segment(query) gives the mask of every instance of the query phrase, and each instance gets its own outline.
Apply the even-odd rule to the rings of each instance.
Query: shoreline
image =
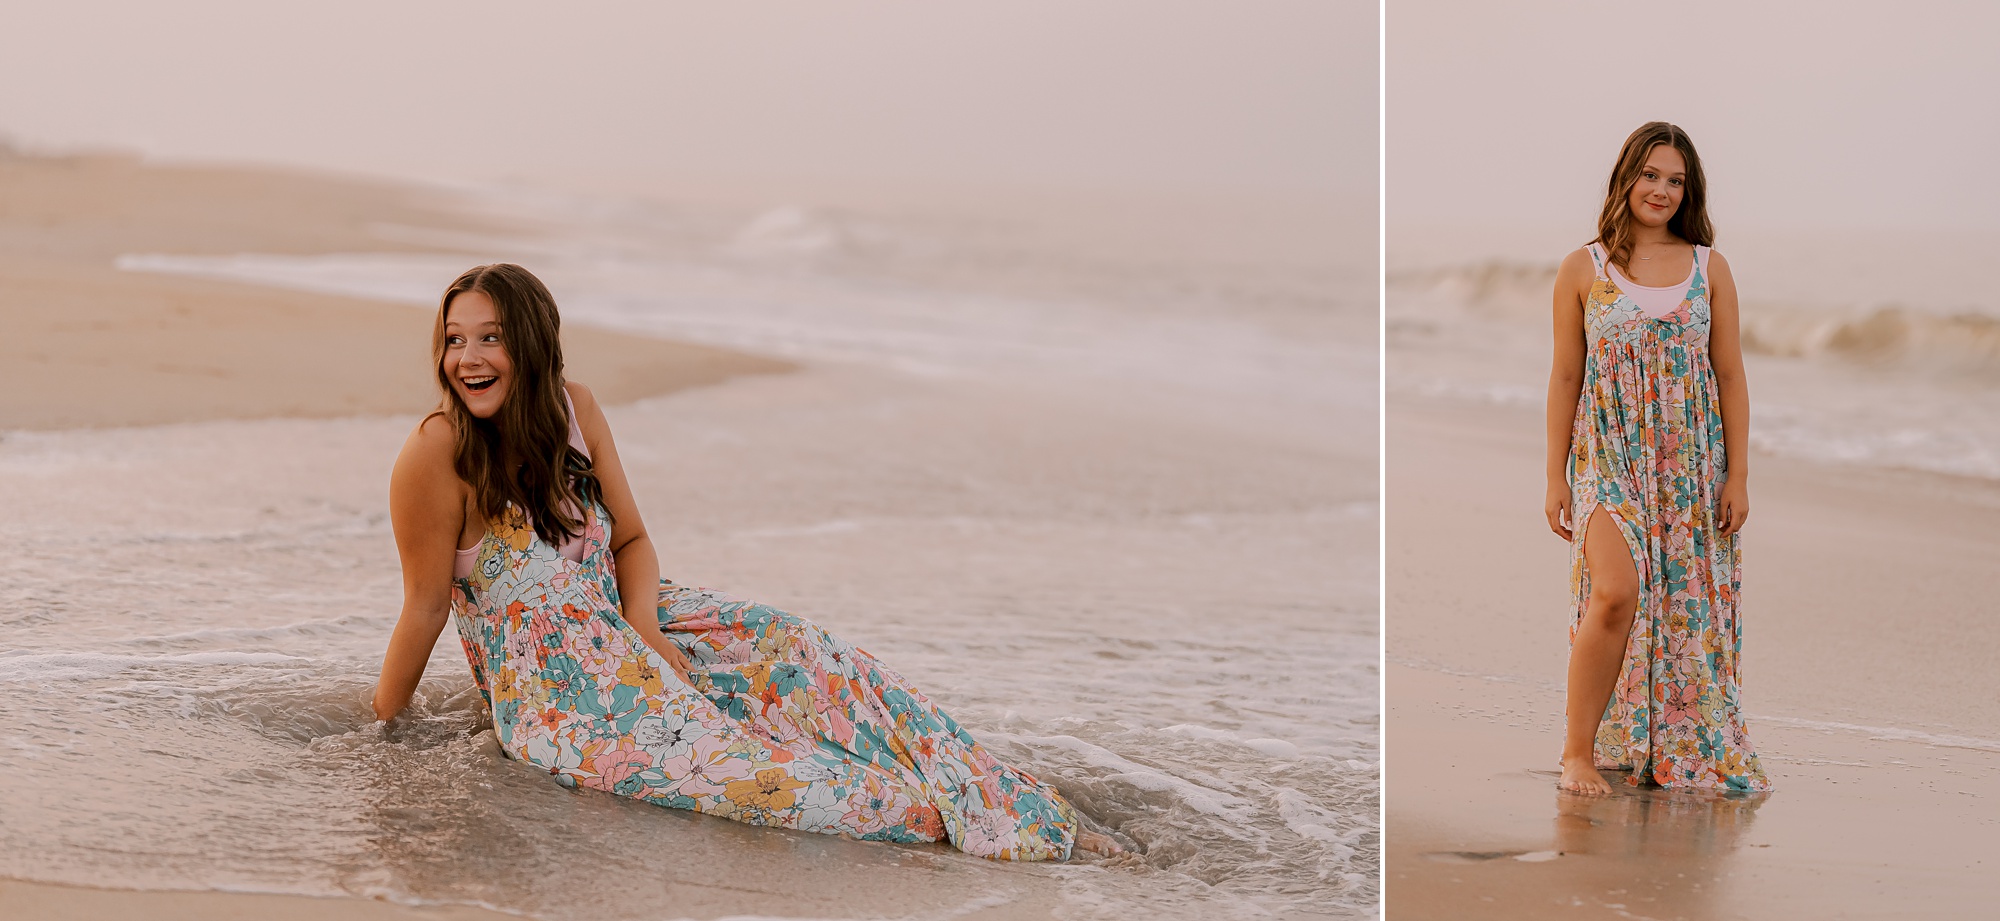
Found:
[[[240,252],[451,252],[380,232],[383,227],[426,227],[449,233],[495,232],[500,223],[454,212],[435,191],[284,171],[153,165],[117,156],[42,157],[0,156],[0,296],[0,431],[73,429],[272,417],[313,418],[420,413],[436,404],[437,387],[430,370],[431,311],[393,303],[117,269],[118,256],[129,253],[226,254]],[[563,335],[568,368],[611,406],[750,374],[792,371],[792,363],[735,351],[571,324]]]
[[[1058,888],[997,866],[1009,891],[1003,896],[953,893],[953,883],[964,883],[965,870],[947,849],[835,840],[808,842],[813,849],[846,857],[832,866],[794,864],[786,869],[804,872],[805,878],[779,882],[756,876],[738,883],[697,878],[654,880],[651,884],[674,894],[673,918],[778,921],[844,917],[901,917],[916,908],[918,916],[964,918],[973,921],[1031,921],[1048,918],[1059,903]],[[0,921],[255,921],[282,918],[291,921],[499,921],[538,917],[481,905],[443,903],[414,905],[361,896],[320,896],[220,890],[136,890],[101,888],[0,877]],[[746,826],[734,836],[773,831]]]
[[[1150,363],[1210,349],[1179,334],[1120,353],[1118,305],[1091,315],[1077,346],[1103,342],[1108,366],[1052,375],[1053,359],[981,362],[1046,303],[992,304],[977,263],[873,293],[807,270],[773,284],[703,286],[699,272],[622,277],[595,294],[680,298],[692,316],[736,310],[733,294],[771,292],[774,309],[722,318],[768,334],[713,338],[780,355],[829,355],[791,365],[712,350],[602,333],[625,357],[595,362],[570,328],[571,375],[598,390],[620,436],[620,453],[667,573],[805,616],[891,661],[1002,757],[1050,779],[1099,822],[1145,847],[1143,866],[993,864],[936,847],[898,847],[766,829],[563,789],[456,738],[397,741],[368,734],[363,698],[402,592],[385,495],[389,464],[430,394],[426,288],[464,256],[372,254],[420,267],[412,285],[355,286],[402,303],[295,294],[194,276],[116,272],[118,253],[347,252],[372,245],[366,221],[344,238],[324,182],[296,215],[241,201],[220,230],[134,232],[116,199],[45,211],[55,230],[0,214],[0,322],[33,320],[48,372],[22,381],[28,409],[70,401],[93,415],[6,434],[0,490],[10,520],[63,524],[21,531],[9,545],[22,564],[0,618],[28,656],[5,676],[17,688],[2,768],[27,795],[7,798],[0,821],[18,841],[8,882],[2,908],[51,916],[154,917],[182,904],[190,917],[425,917],[366,896],[475,904],[537,916],[1041,918],[1129,910],[1164,917],[1371,916],[1380,900],[1374,453],[1299,414],[1329,409],[1315,357],[1278,349],[1279,366],[1235,385],[1230,361]],[[1081,299],[1135,290],[1059,258],[1027,262],[999,283]],[[432,665],[450,692],[440,730],[474,711],[460,644],[441,634]],[[210,380],[169,367],[193,346],[229,348]],[[850,346],[797,349],[783,308],[827,306],[796,329]],[[557,225],[503,235],[560,244],[619,229]],[[745,278],[818,258],[777,253],[726,263]],[[264,221],[333,227],[311,240],[255,239]],[[159,891],[203,886],[267,889],[329,898]],[[1291,379],[1304,391],[1298,402],[1242,399]],[[67,721],[39,709],[81,699],[107,704]],[[1201,295],[1170,317],[1197,321],[1226,306]],[[1210,684],[1253,689],[1245,706],[1219,706]],[[370,387],[407,402],[356,415]],[[1211,612],[1227,609],[1246,632],[1217,638]],[[666,239],[656,257],[725,253]],[[888,335],[932,335],[937,347],[897,349]],[[1257,319],[1236,356],[1265,356]],[[151,886],[141,893],[64,888],[61,884]],[[931,305],[965,320],[929,330]],[[1285,299],[1308,334],[1332,334]],[[1146,384],[1186,379],[1186,397]],[[625,394],[607,366],[635,374]],[[589,263],[569,276],[588,291]]]
[[[1385,878],[1392,918],[1552,918],[1965,917],[1984,908],[1990,865],[1982,851],[2000,817],[1980,791],[2000,773],[2000,737],[1995,678],[1975,654],[1997,632],[1980,617],[1987,595],[1973,574],[2000,549],[2000,483],[1930,473],[1821,464],[1758,453],[1752,468],[1753,515],[1745,533],[1744,706],[1749,729],[1777,789],[1758,797],[1722,797],[1626,788],[1596,800],[1556,792],[1568,610],[1567,544],[1545,534],[1538,509],[1543,431],[1533,410],[1395,397],[1389,417],[1387,580],[1391,618],[1385,644],[1387,816]]]
[[[497,921],[522,917],[474,906],[458,905],[412,906],[367,898],[334,898],[249,892],[104,889],[0,878],[0,919],[62,919],[66,921],[126,921],[135,917],[152,921],[261,921],[278,917],[294,921]]]

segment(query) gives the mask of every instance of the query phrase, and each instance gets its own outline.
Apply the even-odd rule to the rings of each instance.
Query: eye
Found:
[[[1649,170],[1642,172],[1642,178],[1651,181],[1657,179],[1657,174]]]
[[[446,346],[455,346],[463,344],[463,338],[456,335],[451,335],[446,337]]]
[[[1677,179],[1670,180],[1668,184],[1678,187],[1684,184],[1682,179],[1676,178]]]
[[[493,342],[497,343],[500,338],[497,333],[490,333],[483,337],[483,341]]]

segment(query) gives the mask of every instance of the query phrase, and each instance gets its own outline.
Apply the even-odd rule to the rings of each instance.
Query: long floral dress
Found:
[[[489,706],[502,752],[547,771],[566,786],[578,785],[751,823],[896,842],[948,842],[976,856],[1017,860],[1068,859],[1078,827],[1075,811],[1052,787],[1000,762],[892,669],[805,620],[769,607],[662,580],[657,611],[663,631],[689,656],[696,682],[689,688],[622,619],[604,510],[592,502],[586,514],[584,558],[574,563],[541,539],[516,508],[482,538],[473,574],[456,582],[452,612],[476,681]]]
[[[1583,553],[1586,525],[1601,507],[1617,525],[1631,553],[1641,589],[1620,675],[1594,741],[1595,764],[1602,769],[1630,769],[1633,784],[1745,792],[1771,789],[1741,718],[1738,663],[1741,650],[1739,536],[1722,537],[1715,512],[1727,473],[1719,395],[1709,353],[1708,248],[1697,246],[1694,276],[1680,307],[1665,316],[1649,317],[1609,277],[1604,249],[1589,246],[1597,274],[1585,307],[1587,350],[1583,385],[1575,419],[1569,470],[1576,526],[1572,545],[1573,639],[1586,609],[1591,584]]]

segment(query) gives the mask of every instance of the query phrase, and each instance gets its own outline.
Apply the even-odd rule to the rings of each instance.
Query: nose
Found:
[[[460,369],[480,369],[487,363],[484,353],[485,345],[475,340],[465,344],[460,357],[459,365]]]

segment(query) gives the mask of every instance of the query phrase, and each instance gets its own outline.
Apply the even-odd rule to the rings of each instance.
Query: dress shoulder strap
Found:
[[[1709,257],[1713,247],[1696,244],[1695,249],[1695,262],[1697,270],[1702,277],[1706,279],[1708,272]]]
[[[573,400],[565,386],[563,391],[569,423],[569,444],[581,453],[586,459],[590,459],[590,453],[582,434]]]
[[[1601,279],[1606,278],[1605,267],[1608,260],[1608,255],[1600,243],[1592,242],[1584,247],[1592,259],[1595,271],[1595,277]]]

